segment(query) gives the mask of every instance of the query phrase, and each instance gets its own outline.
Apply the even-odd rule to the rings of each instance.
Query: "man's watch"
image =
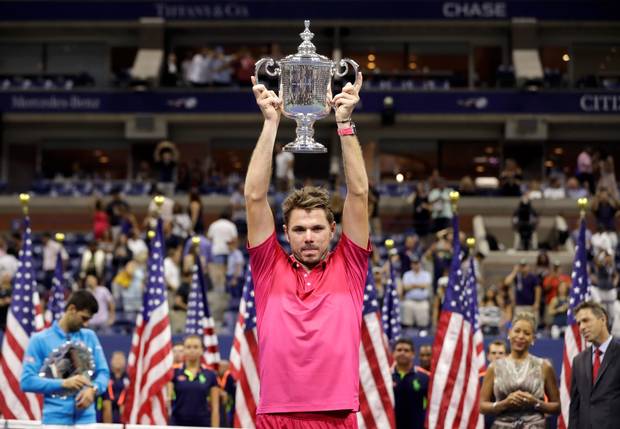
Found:
[[[346,136],[357,135],[356,126],[354,122],[353,121],[349,121],[350,125],[349,127],[343,128],[339,128],[337,131],[339,136]]]

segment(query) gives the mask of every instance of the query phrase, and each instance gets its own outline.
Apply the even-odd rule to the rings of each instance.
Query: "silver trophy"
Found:
[[[282,112],[285,117],[293,119],[297,122],[296,139],[284,147],[284,151],[299,153],[324,153],[328,150],[313,138],[314,133],[313,126],[315,121],[324,117],[330,112],[330,107],[328,95],[331,91],[331,82],[334,75],[340,78],[344,77],[349,72],[349,65],[353,68],[357,80],[358,63],[350,59],[342,59],[337,63],[324,56],[317,54],[315,45],[311,41],[314,35],[309,29],[310,21],[304,20],[305,29],[300,35],[303,41],[299,46],[296,54],[290,55],[279,61],[269,58],[260,59],[255,65],[255,77],[257,83],[259,70],[264,66],[266,74],[272,77],[279,76],[279,96],[283,101]]]
[[[95,367],[92,350],[84,343],[80,341],[67,341],[59,347],[55,349],[47,356],[39,373],[39,377],[59,379],[66,379],[76,375],[82,375],[92,380]],[[52,397],[65,398],[77,394],[78,390],[63,389],[57,393],[52,395]]]

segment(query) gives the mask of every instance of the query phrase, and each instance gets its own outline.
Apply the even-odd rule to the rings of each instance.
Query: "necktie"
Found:
[[[599,348],[595,349],[595,354],[592,373],[592,379],[593,385],[596,380],[600,368],[601,362],[601,357],[602,353]]]

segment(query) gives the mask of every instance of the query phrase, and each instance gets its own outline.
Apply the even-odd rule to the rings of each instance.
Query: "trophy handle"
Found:
[[[337,67],[335,71],[335,75],[340,78],[341,78],[347,75],[349,71],[349,66],[352,67],[356,77],[354,84],[357,84],[359,79],[358,72],[359,67],[358,63],[351,59],[346,58],[340,60]]]
[[[260,69],[264,65],[265,72],[268,76],[275,77],[280,75],[280,69],[277,63],[271,58],[262,58],[255,63],[255,72],[254,76],[257,83],[259,82],[259,77],[258,77]],[[269,69],[272,68],[272,70]]]

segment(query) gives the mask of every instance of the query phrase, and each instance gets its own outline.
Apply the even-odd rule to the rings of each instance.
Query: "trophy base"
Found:
[[[296,140],[287,144],[283,147],[283,151],[287,152],[296,153],[327,153],[327,148],[321,144],[313,140],[307,141],[300,141]]]

